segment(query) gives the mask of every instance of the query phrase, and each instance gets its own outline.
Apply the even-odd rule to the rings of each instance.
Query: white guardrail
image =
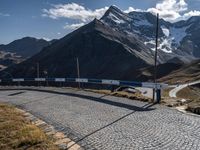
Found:
[[[109,85],[125,86],[142,87],[149,88],[160,89],[164,89],[168,87],[168,85],[163,83],[158,83],[142,82],[124,81],[118,80],[114,80],[100,79],[96,79],[78,78],[14,78],[12,79],[0,79],[0,82],[35,82],[43,82],[47,81],[52,82],[69,82],[86,83],[100,84]]]

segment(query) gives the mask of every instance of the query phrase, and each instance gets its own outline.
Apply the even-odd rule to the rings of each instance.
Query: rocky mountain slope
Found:
[[[168,61],[175,60],[175,58],[187,63],[200,57],[200,43],[198,39],[200,38],[200,17],[192,17],[185,21],[180,21],[175,23],[171,23],[166,21],[162,19],[159,20],[159,61],[164,63]],[[116,7],[112,5],[110,8],[100,20],[115,30],[125,33],[129,38],[136,37],[148,47],[153,51],[155,50],[155,38],[156,20],[156,16],[148,12],[135,12],[125,13]]]
[[[150,50],[142,43],[136,38],[129,38],[124,34],[120,32],[112,30],[109,26],[96,19],[87,25],[82,27],[59,40],[50,46],[45,48],[39,53],[35,55],[31,58],[18,65],[10,67],[5,71],[11,72],[14,76],[19,77],[23,76],[28,77],[36,77],[36,63],[40,63],[40,76],[44,76],[43,72],[46,71],[48,72],[48,76],[55,77],[77,77],[76,62],[76,58],[79,57],[80,67],[80,71],[81,77],[98,78],[130,79],[134,79],[136,77],[132,74],[135,70],[152,65],[153,63],[152,51]],[[128,72],[133,72],[131,73],[127,73]]]

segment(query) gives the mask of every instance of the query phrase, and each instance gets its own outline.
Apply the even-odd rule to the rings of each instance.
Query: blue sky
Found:
[[[27,36],[49,39],[60,38],[79,27],[87,23],[95,18],[100,18],[108,8],[109,6],[114,5],[118,7],[122,10],[127,12],[135,10],[140,11],[148,11],[154,13],[159,12],[161,17],[167,20],[172,22],[188,18],[194,15],[200,15],[200,0],[0,0],[0,44],[5,44],[17,39]]]

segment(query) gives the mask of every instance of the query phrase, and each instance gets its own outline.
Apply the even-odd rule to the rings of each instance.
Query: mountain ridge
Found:
[[[12,53],[16,53],[18,55],[22,56],[24,58],[30,57],[42,50],[42,48],[50,45],[52,43],[43,39],[37,39],[33,37],[23,37],[23,38],[15,40],[7,44],[1,44],[0,47],[0,51],[10,52]]]

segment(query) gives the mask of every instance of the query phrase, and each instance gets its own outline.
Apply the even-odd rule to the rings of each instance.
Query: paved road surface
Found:
[[[195,150],[200,149],[200,118],[197,116],[186,115],[173,109],[158,105],[152,106],[146,103],[142,102],[102,95],[78,90],[69,89],[67,90],[59,90],[59,92],[50,93],[44,92],[23,90],[7,91],[0,91],[0,102],[8,102],[26,110],[50,124],[54,126],[59,130],[62,131],[86,149],[113,150],[158,150]]]
[[[178,85],[173,89],[169,92],[169,96],[175,98],[176,98],[176,94],[181,90],[188,86],[198,84],[200,83],[200,80],[197,81],[185,84],[179,85]]]

